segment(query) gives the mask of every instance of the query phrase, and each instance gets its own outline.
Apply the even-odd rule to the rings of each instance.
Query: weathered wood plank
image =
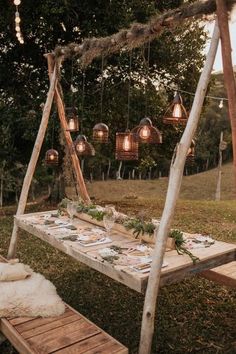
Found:
[[[9,322],[7,319],[1,318],[0,321],[0,330],[11,343],[19,352],[19,353],[26,354],[35,354],[38,353],[33,350],[33,349],[22,337],[14,328]]]
[[[236,261],[235,261],[228,263],[228,264],[217,267],[210,270],[203,271],[200,275],[209,280],[211,280],[223,285],[231,287],[236,289]]]
[[[14,325],[15,329],[20,333],[31,330],[38,327],[51,323],[58,320],[59,319],[61,320],[74,314],[71,310],[67,308],[65,311],[66,312],[58,317],[52,317],[42,318],[36,317],[38,318],[33,318],[32,320],[20,323],[20,324],[13,323],[11,319],[9,322]],[[76,318],[80,318],[78,314]],[[22,318],[18,318],[19,321]]]
[[[67,324],[74,324],[72,325],[78,324],[76,323],[82,319],[80,318],[79,318],[77,314],[73,314],[72,316],[61,318],[60,316],[59,319],[50,322],[43,325],[38,325],[38,326],[28,330],[22,331],[21,334],[24,339],[28,339],[37,335],[45,333],[47,334],[50,331],[55,329],[60,328]]]
[[[112,340],[107,336],[103,334],[105,333],[100,333],[96,335],[85,340],[81,342],[76,343],[72,345],[54,352],[56,354],[80,354],[99,346],[107,342],[109,342]]]
[[[108,342],[94,348],[89,349],[89,350],[84,352],[84,354],[119,354],[125,354],[127,353],[127,349],[121,349],[117,343],[113,341],[114,342]]]
[[[27,339],[28,343],[34,348],[36,348],[40,354],[50,353],[65,347],[93,336],[102,332],[99,328],[83,320],[78,321],[78,322],[66,325],[60,328],[55,329],[50,331],[46,334],[41,334],[37,336]]]

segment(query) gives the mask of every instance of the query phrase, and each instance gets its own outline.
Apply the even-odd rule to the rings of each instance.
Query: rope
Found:
[[[147,59],[146,64],[146,77],[145,94],[145,118],[147,115],[147,106],[148,86],[149,72],[150,56],[150,42],[149,40],[148,45]]]
[[[86,76],[84,71],[82,74],[83,79],[82,80],[82,102],[81,106],[82,104],[81,111],[81,117],[80,128],[81,134],[83,130],[83,126],[84,112],[84,106],[85,90],[85,82]]]
[[[104,57],[102,54],[101,69],[101,89],[100,104],[100,110],[101,120],[102,122],[103,108],[103,100],[104,84],[103,72],[104,70]]]
[[[128,90],[128,94],[127,111],[127,121],[126,130],[128,130],[129,126],[130,110],[130,104],[131,88],[131,74],[132,58],[132,51],[130,51],[129,62],[129,77]]]

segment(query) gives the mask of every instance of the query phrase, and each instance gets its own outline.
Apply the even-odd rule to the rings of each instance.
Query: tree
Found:
[[[15,153],[14,160],[18,154],[21,163],[26,163],[29,159],[32,147],[41,117],[42,107],[48,87],[48,79],[45,60],[43,54],[54,49],[56,45],[71,42],[80,42],[87,36],[102,36],[111,34],[135,20],[144,22],[155,12],[166,10],[180,5],[183,1],[163,2],[133,0],[129,3],[122,1],[84,1],[79,4],[76,0],[60,1],[56,4],[51,0],[47,0],[43,2],[33,2],[25,0],[20,7],[25,44],[21,46],[16,39],[14,28],[14,7],[4,0],[0,0],[0,5],[3,10],[0,15],[0,26],[1,40],[0,49],[2,53],[0,60],[1,73],[0,80],[0,98],[5,110],[4,125],[9,125],[10,133]],[[173,95],[173,90],[168,87],[174,84],[182,89],[194,91],[204,57],[202,51],[206,37],[198,22],[193,22],[163,33],[159,38],[151,43],[149,68],[147,72],[147,46],[133,51],[130,116],[130,128],[138,124],[139,120],[147,113],[153,120],[154,124],[164,132],[164,144],[158,148],[159,154],[171,156],[175,144],[178,140],[182,131],[177,132],[171,127],[163,126],[162,121],[162,116]],[[125,131],[127,118],[128,75],[129,69],[129,54],[123,52],[105,59],[105,83],[103,101],[103,114],[100,113],[101,71],[101,63],[98,59],[85,72],[86,76],[84,102],[84,108],[82,113],[82,79],[83,73],[77,61],[72,62],[66,61],[63,65],[61,82],[64,92],[65,105],[70,105],[74,102],[79,109],[80,117],[83,116],[82,131],[90,140],[93,125],[101,119],[110,126],[111,136],[111,143],[104,155],[104,160],[114,155],[114,149],[115,131]],[[51,146],[51,127],[49,126],[45,144],[45,150]],[[57,119],[55,126],[55,135],[59,133],[59,123]],[[191,107],[191,100],[188,96],[185,101],[187,107]],[[78,91],[73,94],[70,89],[72,84]],[[110,164],[114,165],[113,157]],[[55,144],[59,144],[58,137]]]

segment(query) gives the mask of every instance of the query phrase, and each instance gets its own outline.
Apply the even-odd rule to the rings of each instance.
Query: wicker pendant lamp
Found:
[[[145,143],[158,144],[162,143],[162,135],[160,131],[155,127],[154,127],[150,118],[146,117],[140,121],[139,125],[132,129],[132,133],[136,134],[139,142],[141,143]]]
[[[131,75],[132,51],[130,54],[129,67],[129,75],[128,96],[128,102],[127,107],[128,105],[127,122],[127,127],[125,132],[116,133],[116,143],[115,158],[118,160],[138,160],[138,155],[139,157],[138,150],[138,141],[137,136],[136,134],[131,132],[128,128],[129,124],[130,102],[130,97]]]
[[[97,143],[108,143],[109,129],[107,125],[101,122],[99,123],[97,123],[93,128],[93,141]],[[101,119],[102,121],[103,109],[103,102],[104,82],[104,58],[102,55],[101,74],[101,90],[100,105],[101,115]]]
[[[71,95],[71,106],[65,108],[65,112],[67,125],[66,131],[73,132],[78,132],[79,130],[79,126],[78,111],[74,103],[74,93],[78,91],[73,85],[73,81],[74,75],[73,76],[74,68],[74,63],[72,59],[71,70],[71,83],[70,87]]]
[[[76,152],[78,156],[93,156],[95,155],[95,151],[93,147],[87,140],[86,136],[81,134],[79,135],[78,135],[74,143],[74,147]]]
[[[57,166],[59,163],[59,155],[58,151],[53,148],[54,140],[54,124],[55,112],[52,116],[53,121],[52,130],[52,135],[51,140],[52,148],[46,151],[45,158],[45,164],[48,166]]]
[[[147,117],[147,106],[148,108],[147,99],[147,83],[145,86],[145,118],[141,119],[139,125],[132,129],[132,133],[136,134],[139,142],[149,144],[147,143],[156,144],[162,143],[162,135],[160,131],[157,128],[153,126],[151,119]],[[143,59],[146,63],[146,80],[148,81],[149,74],[150,52],[150,41],[148,44],[148,49],[147,60]],[[145,55],[143,54],[143,55],[145,59]]]
[[[66,130],[70,132],[78,132],[79,130],[79,125],[78,112],[77,108],[73,107],[67,107],[65,110],[67,124],[67,128]]]
[[[188,115],[183,103],[181,95],[177,92],[176,93],[172,103],[171,104],[167,109],[164,115],[163,122],[163,123],[167,124],[178,125],[178,124],[182,125],[186,125],[187,123]]]
[[[73,147],[79,157],[86,156],[94,156],[95,154],[95,150],[93,146],[87,141],[87,137],[81,133],[81,134],[79,134],[73,144]],[[83,123],[84,111],[84,106],[85,86],[85,75],[83,72],[83,76],[82,95],[82,105],[81,122],[80,127],[81,125],[81,131],[82,133],[83,128],[82,121]]]
[[[50,166],[54,166],[58,165],[59,161],[59,155],[57,151],[58,150],[52,149],[50,149],[46,151],[45,157],[45,161],[46,165]]]

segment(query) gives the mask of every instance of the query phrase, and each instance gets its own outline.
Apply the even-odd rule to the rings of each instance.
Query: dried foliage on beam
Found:
[[[151,41],[157,37],[167,28],[172,28],[193,17],[198,18],[207,17],[214,14],[216,10],[216,4],[215,0],[207,0],[205,1],[198,1],[191,4],[185,4],[181,7],[167,12],[161,15],[157,15],[151,18],[151,19],[147,24],[135,23],[129,28],[120,30],[119,32],[110,36],[98,38],[88,38],[84,40],[82,44],[72,43],[66,46],[60,46],[56,47],[54,53],[56,57],[63,56],[65,59],[80,56],[81,66],[85,67],[89,65],[96,57],[105,56],[118,52],[122,49],[126,48],[128,50],[141,46],[145,43]],[[226,5],[229,12],[231,11],[236,2],[236,0],[226,0]]]

